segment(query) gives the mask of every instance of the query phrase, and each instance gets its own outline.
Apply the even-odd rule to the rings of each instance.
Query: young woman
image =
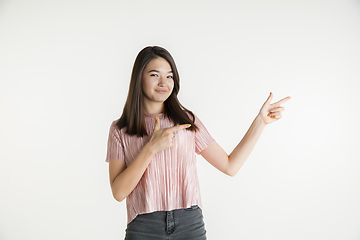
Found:
[[[179,81],[179,75],[174,60],[168,51],[158,46],[144,48],[138,55],[133,67],[128,95],[122,115],[119,119],[112,122],[109,132],[108,146],[106,160],[109,164],[110,184],[114,198],[118,201],[123,201],[126,197],[127,213],[127,226],[125,239],[194,239],[199,240],[206,239],[206,234],[201,207],[201,201],[196,166],[196,154],[201,154],[209,163],[222,172],[233,177],[236,174],[250,154],[262,131],[266,125],[280,119],[283,109],[280,105],[291,98],[284,98],[276,103],[270,104],[273,97],[271,92],[246,134],[229,156],[214,140],[196,115],[181,105],[177,97],[180,88]]]

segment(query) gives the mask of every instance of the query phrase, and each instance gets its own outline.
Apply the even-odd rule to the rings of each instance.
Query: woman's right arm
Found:
[[[120,202],[124,200],[133,190],[136,186],[140,180],[155,154],[158,152],[171,147],[173,138],[173,132],[179,130],[184,129],[190,126],[190,124],[179,125],[174,127],[164,129],[160,129],[160,120],[157,118],[153,133],[148,143],[144,145],[144,146],[134,160],[126,167],[124,160],[114,159],[109,160],[109,171],[110,183],[113,195],[116,200]]]
[[[113,195],[116,200],[120,202],[124,200],[133,190],[136,186],[140,180],[146,169],[150,163],[155,153],[152,149],[149,141],[142,149],[137,156],[126,169],[125,160],[113,159],[109,160],[109,169],[110,183]]]

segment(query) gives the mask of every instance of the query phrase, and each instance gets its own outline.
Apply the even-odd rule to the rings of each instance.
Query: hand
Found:
[[[284,111],[284,107],[279,106],[292,98],[289,96],[275,103],[271,104],[270,103],[273,97],[272,91],[271,93],[270,91],[270,95],[266,101],[263,105],[259,112],[259,114],[258,116],[262,119],[265,124],[268,124],[274,122],[278,120],[282,117],[281,112],[282,111]]]
[[[149,141],[150,144],[152,144],[153,149],[156,153],[165,149],[172,147],[173,141],[174,136],[175,138],[175,133],[173,132],[178,131],[187,128],[191,126],[191,124],[185,124],[163,129],[160,129],[160,119],[156,117],[156,123],[151,137]]]

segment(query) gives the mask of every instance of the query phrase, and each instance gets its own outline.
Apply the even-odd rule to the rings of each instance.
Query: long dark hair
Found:
[[[141,50],[137,56],[132,71],[128,95],[122,114],[116,125],[121,129],[127,126],[126,133],[130,135],[137,135],[138,137],[142,137],[148,134],[145,127],[143,107],[142,104],[143,100],[142,79],[143,72],[147,64],[152,60],[160,57],[165,59],[170,64],[173,74],[174,87],[172,93],[164,103],[164,115],[174,122],[175,125],[180,124],[186,124],[190,123],[192,125],[185,130],[195,131],[199,128],[194,124],[195,118],[194,114],[189,110],[182,106],[178,100],[177,95],[180,89],[179,76],[174,60],[167,50],[158,46],[148,46]],[[189,116],[191,116],[191,120]]]

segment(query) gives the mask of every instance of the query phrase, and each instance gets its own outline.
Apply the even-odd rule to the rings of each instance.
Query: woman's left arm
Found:
[[[201,152],[201,155],[211,164],[219,170],[224,173],[230,176],[235,176],[246,160],[250,154],[253,149],[263,130],[267,124],[277,121],[281,118],[281,111],[284,111],[284,107],[280,106],[292,97],[287,97],[275,103],[271,104],[270,103],[273,97],[271,92],[270,95],[266,101],[263,105],[250,127],[243,138],[240,142],[235,148],[229,156],[216,142],[211,143],[210,145]]]

